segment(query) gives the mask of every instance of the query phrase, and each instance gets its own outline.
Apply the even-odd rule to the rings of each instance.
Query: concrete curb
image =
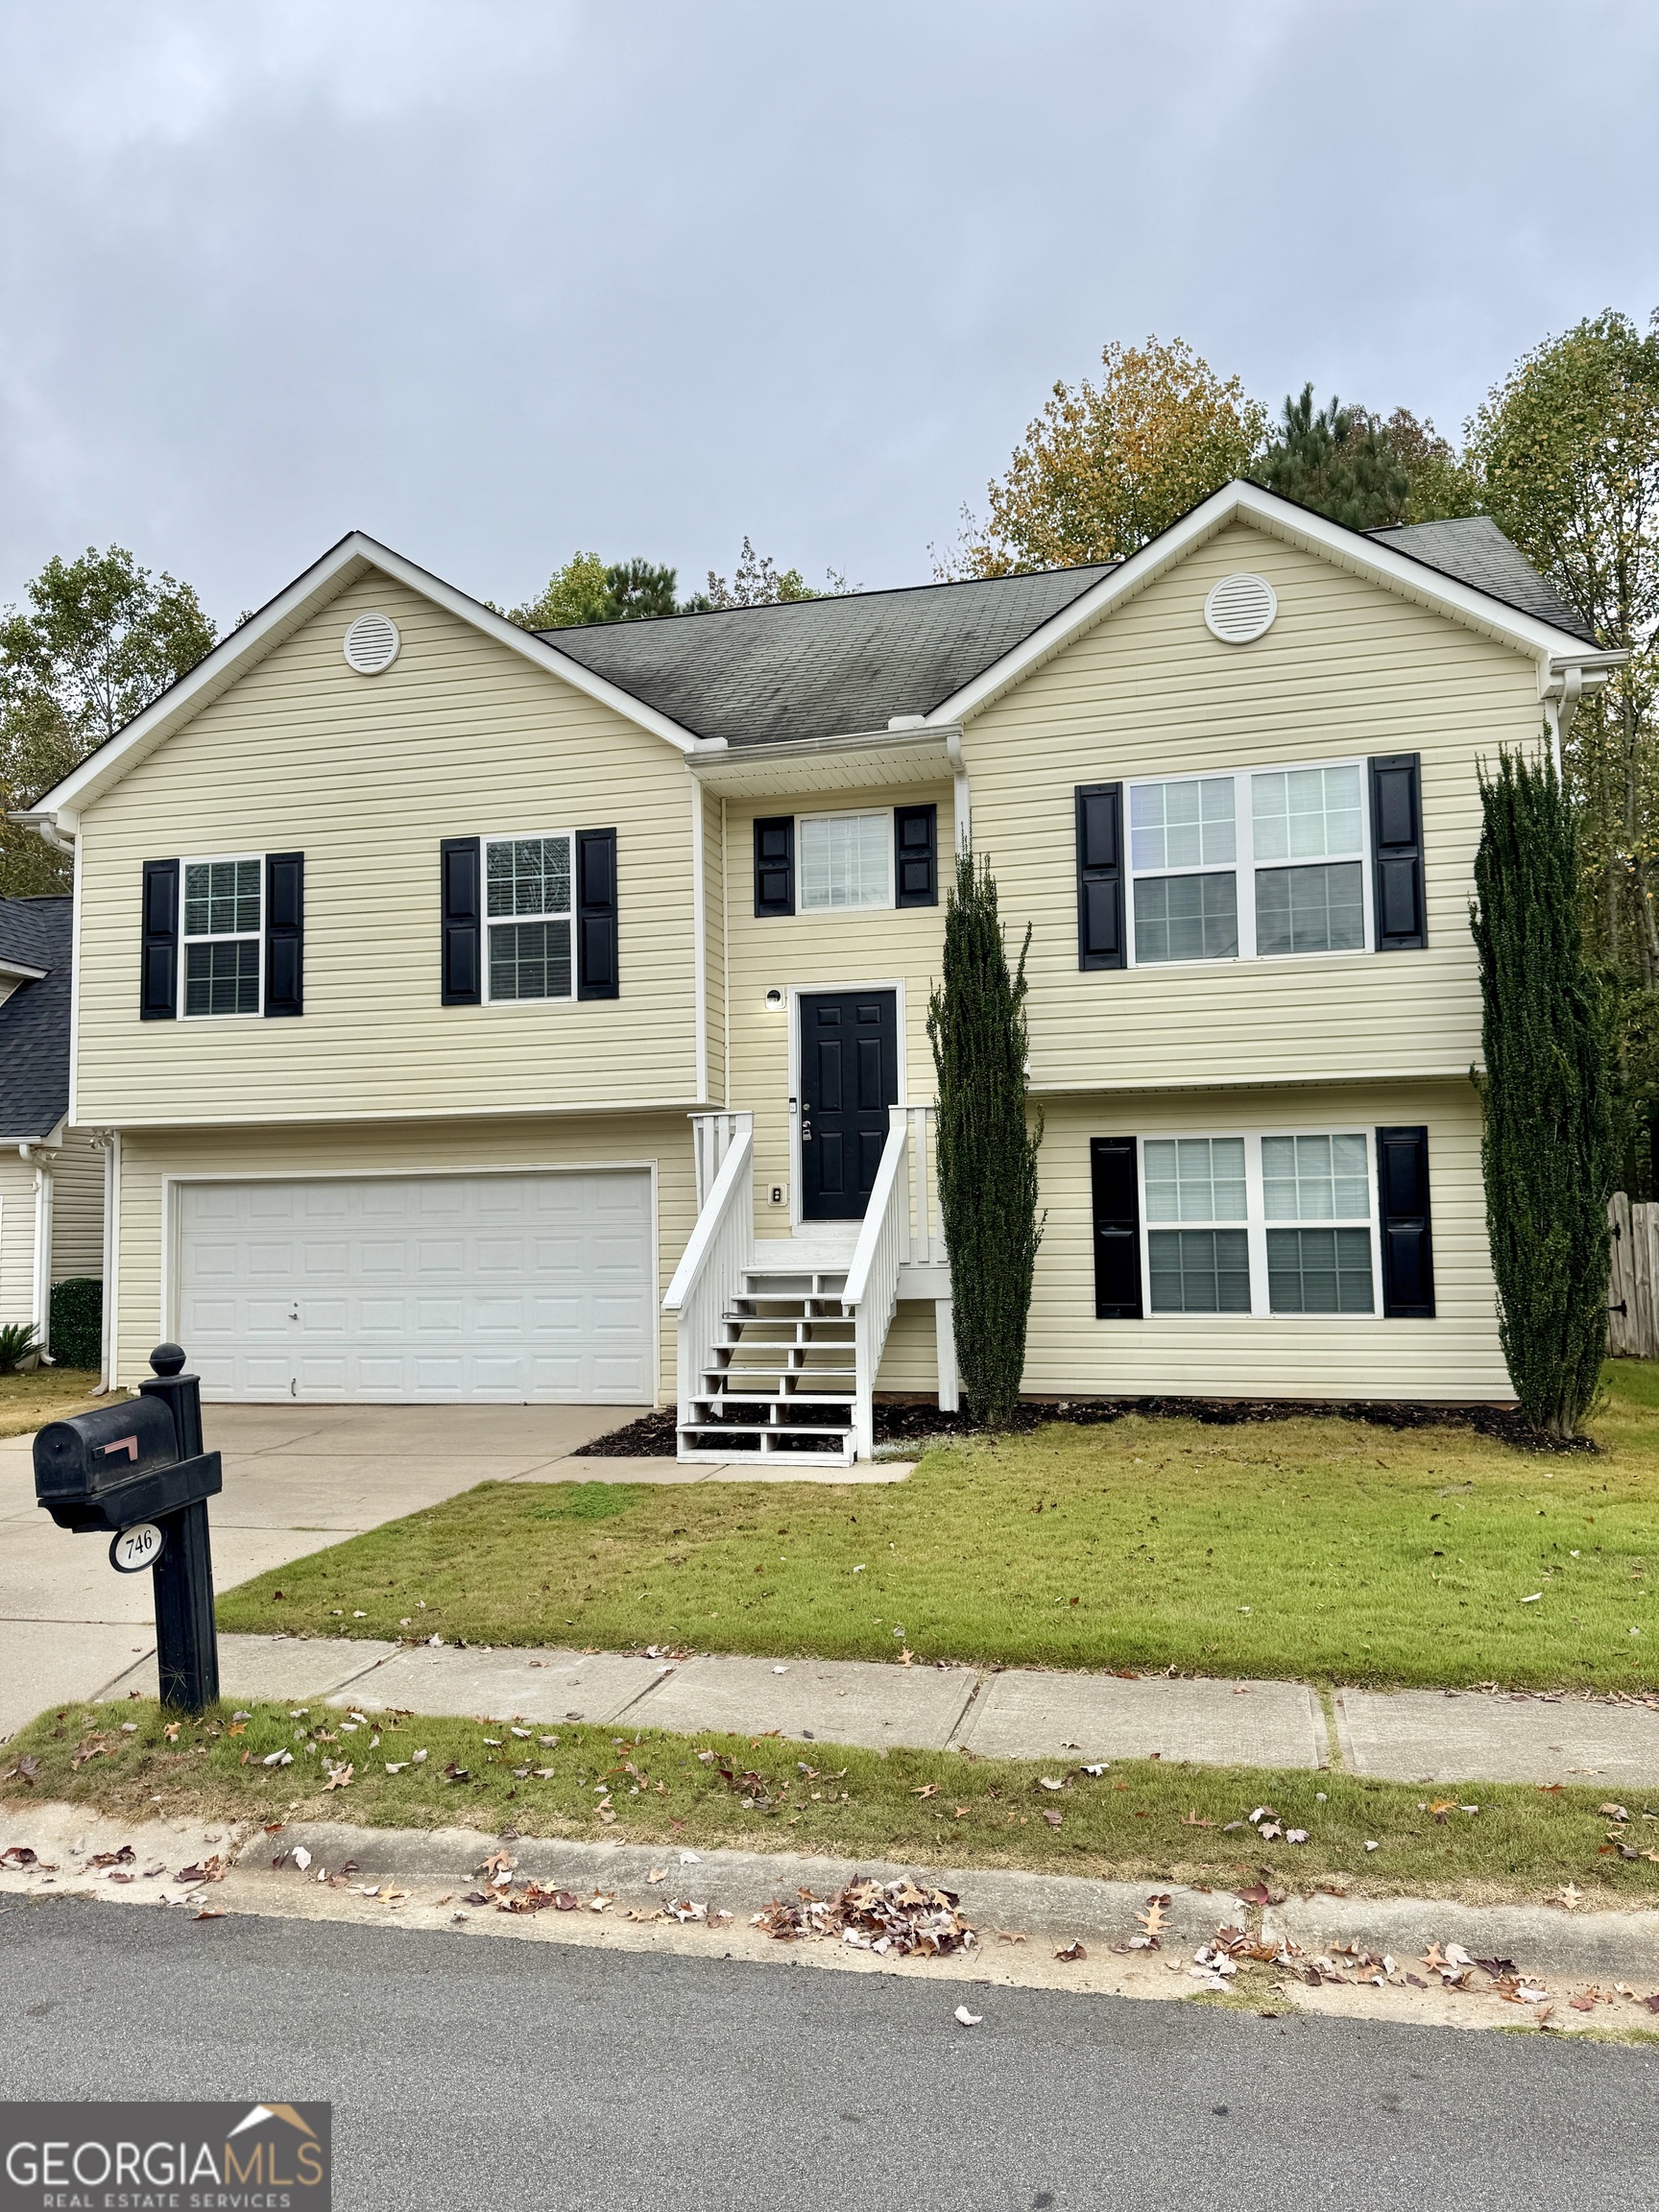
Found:
[[[500,1840],[477,1829],[384,1830],[332,1822],[295,1822],[271,1839],[257,1834],[240,1848],[237,1867],[256,1871],[263,1847],[274,1857],[302,1844],[318,1868],[336,1870],[349,1859],[365,1879],[475,1887],[488,1855],[504,1849],[516,1860],[515,1878],[567,1887],[579,1895],[614,1891],[618,1904],[649,1910],[677,1897],[723,1907],[742,1918],[805,1887],[823,1898],[860,1873],[884,1881],[906,1875],[956,1891],[982,1936],[1003,1928],[1038,1936],[1122,1943],[1142,1932],[1138,1918],[1151,1896],[1167,1897],[1166,1950],[1189,1949],[1229,1923],[1242,1925],[1248,1910],[1231,1891],[1007,1870],[714,1850],[683,1863],[681,1848],[525,1838]],[[1547,1907],[1465,1905],[1420,1898],[1345,1898],[1320,1892],[1263,1909],[1263,1934],[1286,1936],[1310,1954],[1345,1942],[1415,1960],[1433,1942],[1459,1942],[1472,1957],[1512,1957],[1523,1969],[1562,1979],[1659,1981],[1659,1907],[1647,1913],[1560,1911]],[[651,1885],[645,1877],[661,1867],[666,1879]]]

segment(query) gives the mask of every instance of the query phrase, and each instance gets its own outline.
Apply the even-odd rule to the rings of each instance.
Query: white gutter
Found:
[[[52,1282],[53,1186],[52,1153],[36,1142],[21,1142],[17,1147],[20,1159],[35,1167],[35,1246],[33,1286],[34,1320],[36,1344],[43,1363],[50,1364],[50,1316]]]

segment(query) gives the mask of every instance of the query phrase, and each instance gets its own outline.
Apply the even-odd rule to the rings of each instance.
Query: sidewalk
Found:
[[[1630,1791],[1659,1790],[1659,1701],[1604,1703],[1570,1695],[1337,1690],[1329,1716],[1318,1695],[1302,1683],[1245,1682],[719,1656],[673,1659],[615,1653],[393,1645],[382,1641],[239,1636],[221,1638],[221,1676],[227,1697],[311,1700],[370,1712],[390,1708],[544,1723],[580,1720],[687,1732],[766,1733],[869,1747],[957,1748],[989,1757],[1105,1759],[1156,1757],[1203,1765],[1325,1768],[1422,1783],[1510,1782],[1599,1784]],[[156,1695],[153,1653],[116,1676],[101,1695]]]

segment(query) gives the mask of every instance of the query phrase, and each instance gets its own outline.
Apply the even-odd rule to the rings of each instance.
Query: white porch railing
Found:
[[[738,1113],[692,1117],[699,1190],[699,1216],[663,1301],[663,1310],[676,1315],[679,1422],[684,1427],[692,1420],[691,1397],[719,1333],[723,1316],[741,1293],[743,1273],[752,1264],[754,1248],[753,1115]],[[706,1160],[712,1179],[705,1185]],[[723,1125],[706,1131],[704,1123]]]
[[[843,1305],[854,1319],[854,1455],[860,1460],[873,1457],[873,1394],[882,1354],[897,1305],[900,1269],[911,1229],[910,1109],[891,1108],[888,1135],[843,1291]]]
[[[690,1115],[693,1136],[697,1205],[700,1213],[706,1203],[715,1179],[735,1137],[744,1127],[752,1132],[754,1117],[749,1112],[722,1111]]]
[[[937,1192],[935,1155],[936,1109],[930,1105],[913,1105],[890,1111],[905,1115],[908,1124],[908,1185],[902,1260],[905,1264],[943,1266],[948,1263]]]

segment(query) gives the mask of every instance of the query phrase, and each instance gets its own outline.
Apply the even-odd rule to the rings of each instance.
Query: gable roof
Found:
[[[895,716],[925,715],[1112,572],[1113,564],[540,633],[567,654],[705,739],[725,739],[733,748],[885,729]]]
[[[1530,564],[1489,516],[1478,516],[1380,529],[1365,534],[1374,540],[1594,645],[1594,635],[1553,587]]]
[[[0,1140],[43,1139],[63,1118],[68,1107],[71,1002],[72,901],[66,897],[0,900],[0,960],[46,971],[39,980],[21,981],[0,1004]]]

